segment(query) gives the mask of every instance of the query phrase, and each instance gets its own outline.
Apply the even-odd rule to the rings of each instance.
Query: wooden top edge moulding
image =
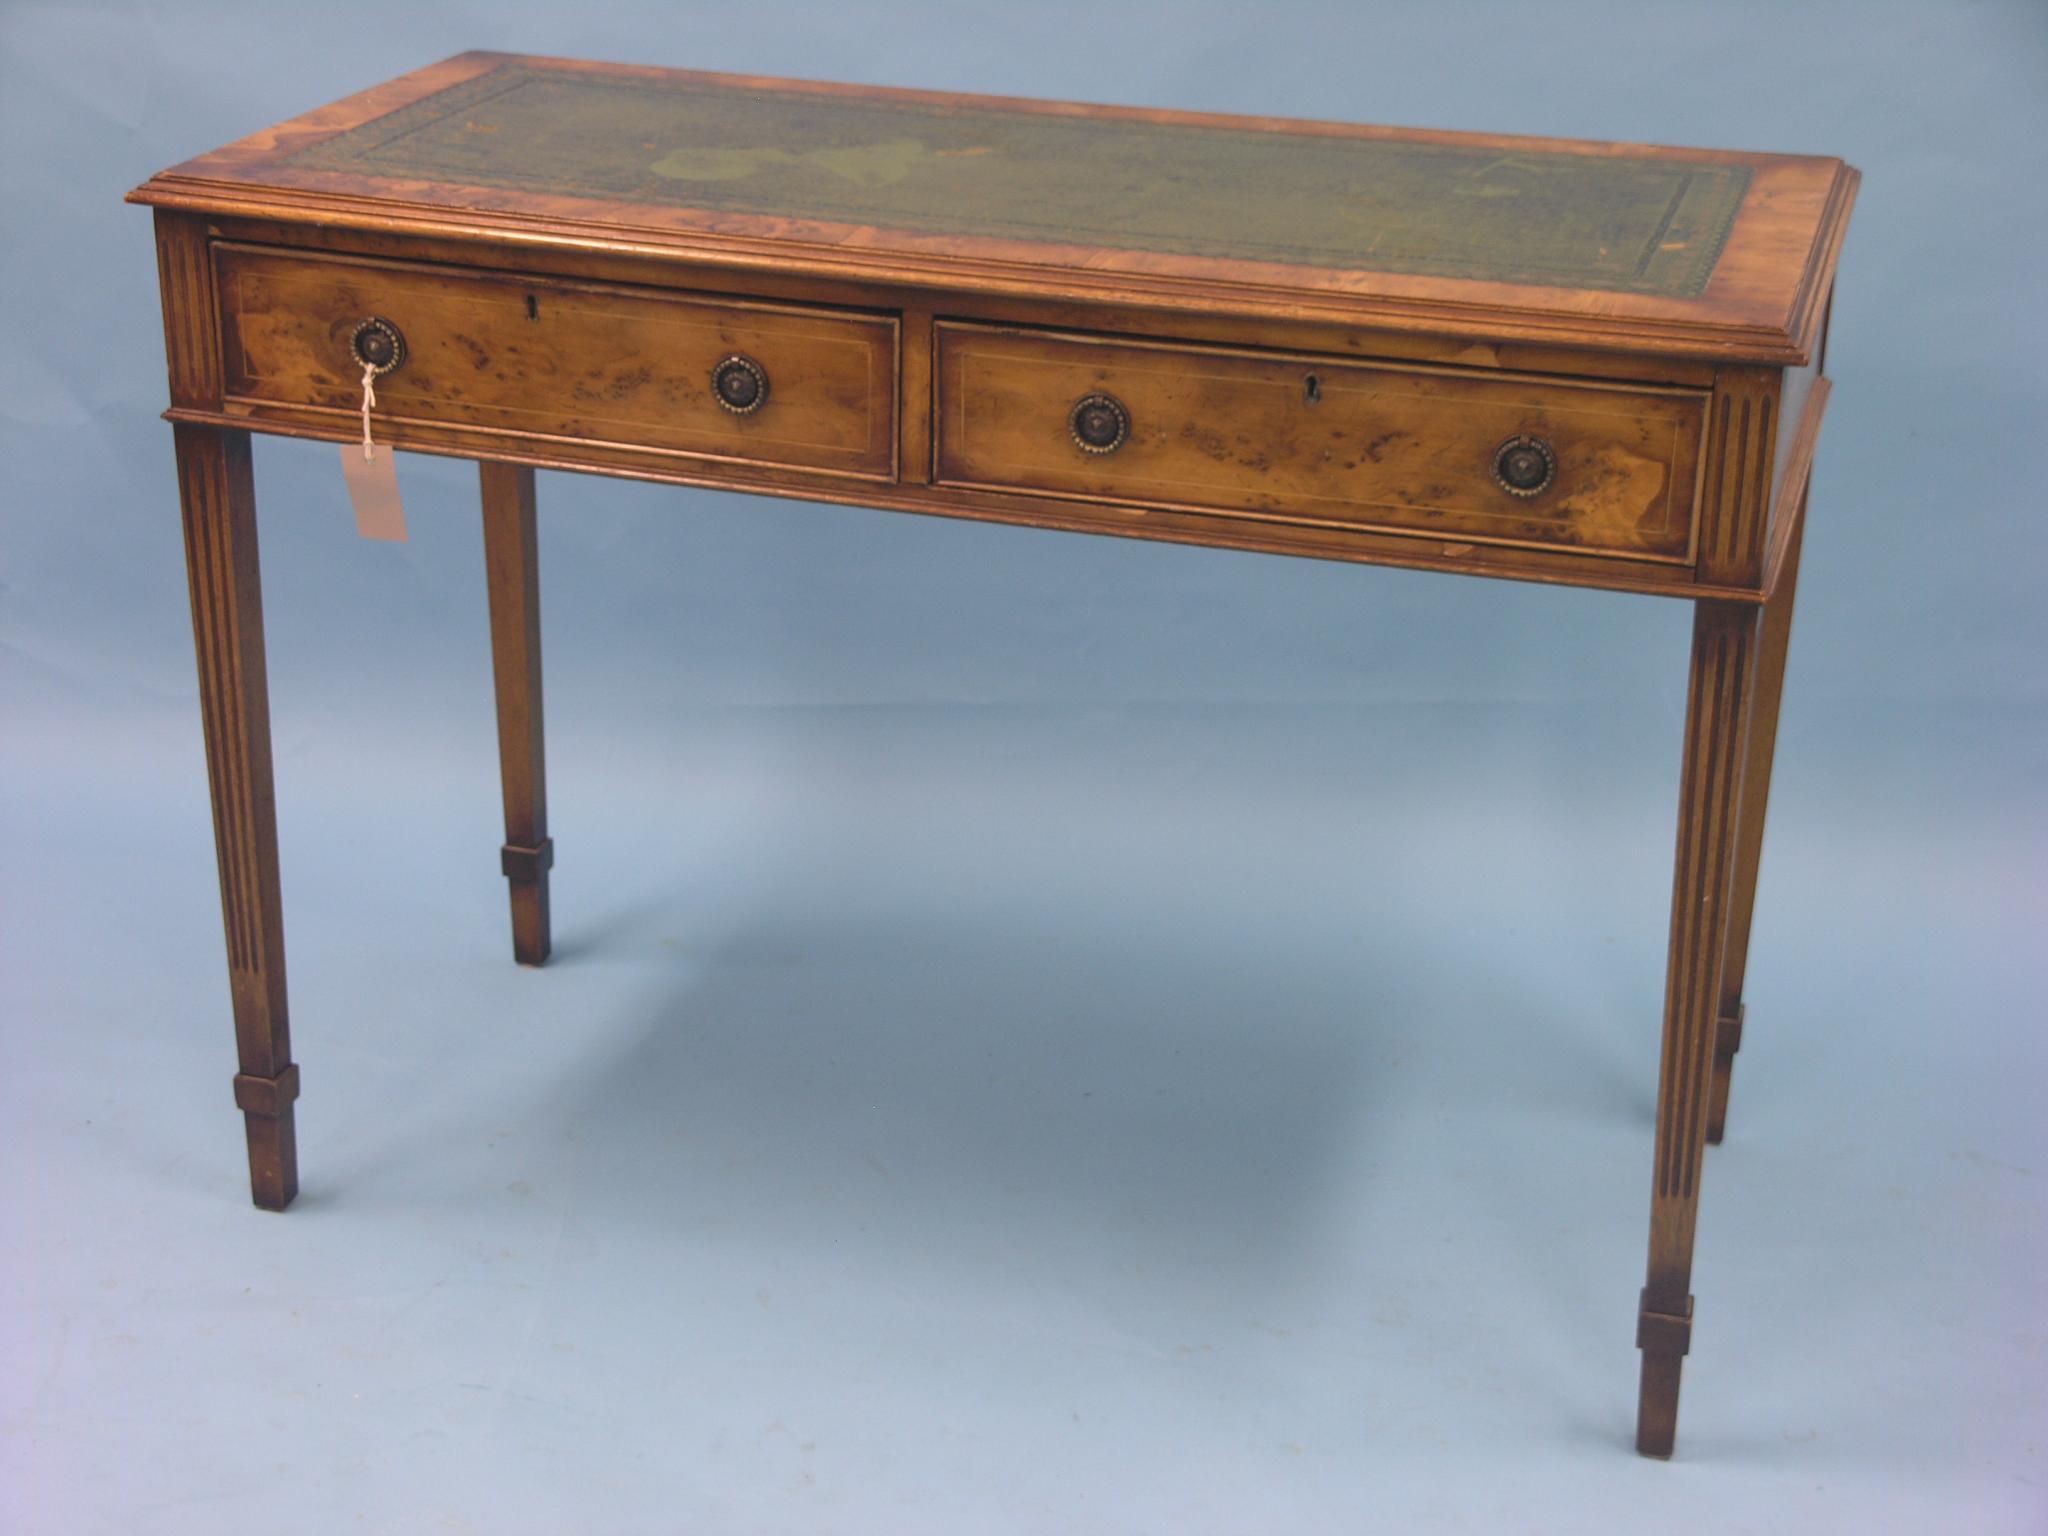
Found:
[[[134,201],[213,214],[657,256],[690,265],[777,269],[821,278],[1270,317],[1764,363],[1805,363],[1858,177],[1838,159],[1415,130],[909,91],[470,52],[388,82],[162,172],[131,194]]]

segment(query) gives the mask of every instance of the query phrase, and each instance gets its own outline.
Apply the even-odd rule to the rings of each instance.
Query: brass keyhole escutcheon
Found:
[[[759,410],[765,403],[768,393],[768,376],[760,364],[743,354],[732,354],[721,360],[713,370],[711,383],[714,397],[721,407],[735,415],[747,415]]]
[[[349,350],[358,367],[368,369],[376,376],[388,375],[402,365],[406,357],[406,345],[402,334],[392,322],[374,315],[359,322],[350,336]]]
[[[1556,455],[1550,444],[1542,438],[1520,434],[1504,442],[1496,449],[1493,462],[1493,475],[1500,488],[1519,498],[1532,498],[1550,488],[1555,481],[1557,466]]]
[[[1130,415],[1122,403],[1108,393],[1095,392],[1082,396],[1070,409],[1068,425],[1073,440],[1082,451],[1093,454],[1107,454],[1121,447],[1130,433]]]

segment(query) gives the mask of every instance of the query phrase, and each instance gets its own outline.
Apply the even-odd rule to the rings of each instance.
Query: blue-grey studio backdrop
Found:
[[[2037,4],[989,4],[10,4],[0,11],[0,872],[4,1260],[0,1528],[27,1533],[174,1532],[2038,1532],[2048,1527],[2043,1440],[2043,616],[2048,10]],[[408,545],[356,540],[329,445],[259,442],[257,465],[305,1193],[284,1218],[247,1206],[158,325],[149,217],[119,196],[155,169],[408,68],[472,47],[1191,108],[1841,154],[1866,172],[1835,303],[1835,400],[1820,449],[1733,1116],[1707,1172],[1679,1460],[1643,1463],[1628,1448],[1688,611],[1678,603],[1034,532],[546,474],[540,485],[558,959],[527,973],[508,954],[474,467],[407,457]]]

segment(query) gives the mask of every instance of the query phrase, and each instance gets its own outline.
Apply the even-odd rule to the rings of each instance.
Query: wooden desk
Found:
[[[282,1209],[298,1187],[270,747],[249,432],[354,439],[365,363],[380,369],[374,425],[382,443],[480,460],[515,957],[544,962],[549,932],[533,466],[570,469],[1054,528],[1665,595],[1695,602],[1646,1276],[1638,1449],[1669,1455],[1693,1305],[1689,1287],[1703,1146],[1719,1140],[1743,1017],[1743,977],[1811,459],[1828,389],[1823,367],[1828,299],[1858,174],[1835,159],[1450,134],[879,90],[471,53],[410,74],[159,174],[130,197],[154,206],[179,478],[254,1201]]]

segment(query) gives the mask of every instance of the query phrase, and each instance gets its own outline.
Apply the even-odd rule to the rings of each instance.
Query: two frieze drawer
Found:
[[[1344,361],[941,321],[934,329],[932,478],[939,486],[1402,533],[1689,563],[1705,395],[1698,391]],[[485,453],[506,437],[883,481],[897,478],[899,324],[894,315],[218,244],[226,396],[231,408],[355,413],[365,361],[377,368],[378,411],[400,442]]]

